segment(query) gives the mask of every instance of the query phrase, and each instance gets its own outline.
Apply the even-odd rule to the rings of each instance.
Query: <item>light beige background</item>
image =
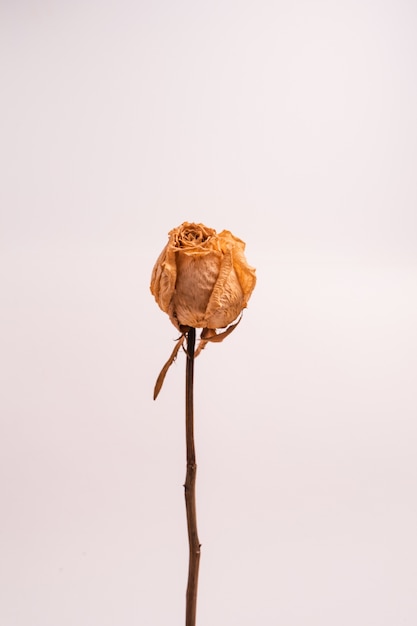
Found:
[[[180,354],[156,403],[151,400],[155,378],[171,350],[177,332],[149,295],[150,272],[171,228],[185,221],[201,221],[219,230],[228,228],[247,242],[247,258],[258,269],[258,284],[239,329],[222,344],[209,346],[196,363],[196,420],[199,530],[203,547],[198,608],[199,626],[392,626],[417,624],[417,424],[416,420],[417,208],[417,7],[408,0],[275,1],[21,1],[2,0],[0,26],[1,98],[1,248],[0,623],[5,626],[176,626],[184,623],[187,545],[182,483],[185,477],[183,412],[184,358]]]

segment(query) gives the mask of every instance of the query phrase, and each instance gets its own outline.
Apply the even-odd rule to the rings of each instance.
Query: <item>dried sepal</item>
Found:
[[[177,341],[177,343],[172,352],[168,360],[164,365],[159,375],[155,384],[154,391],[153,399],[156,400],[157,396],[158,396],[163,384],[164,380],[169,368],[175,360],[182,345],[183,345],[185,334],[182,334]]]
[[[198,356],[203,349],[204,349],[208,342],[219,343],[221,342],[228,336],[233,332],[240,322],[242,318],[242,314],[239,319],[236,323],[231,325],[220,333],[216,333],[216,331],[211,329],[206,328],[202,330],[198,347],[194,356]]]

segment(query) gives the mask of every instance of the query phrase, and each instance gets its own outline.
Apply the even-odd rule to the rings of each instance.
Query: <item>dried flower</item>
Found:
[[[161,309],[168,314],[172,322],[181,332],[190,327],[210,329],[224,328],[236,319],[247,304],[256,282],[255,269],[249,266],[244,255],[245,243],[226,230],[218,234],[215,230],[200,224],[186,222],[169,232],[169,240],[159,257],[154,267],[151,282],[151,291]],[[202,337],[207,339],[216,332],[203,331]]]

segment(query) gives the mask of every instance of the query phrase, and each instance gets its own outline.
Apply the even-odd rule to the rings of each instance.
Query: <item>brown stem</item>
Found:
[[[189,563],[188,580],[186,596],[186,626],[195,626],[196,622],[196,612],[198,577],[200,557],[200,546],[197,529],[196,504],[195,489],[197,465],[196,460],[194,438],[193,384],[194,372],[195,328],[190,328],[187,334],[186,390],[186,449],[187,467],[185,485],[184,484],[189,546]]]

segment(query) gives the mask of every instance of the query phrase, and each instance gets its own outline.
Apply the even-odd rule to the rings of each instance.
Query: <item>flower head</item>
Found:
[[[211,329],[224,328],[236,319],[247,304],[256,282],[255,269],[248,265],[244,253],[245,243],[226,230],[218,234],[215,230],[200,224],[186,222],[169,232],[169,240],[159,257],[152,272],[151,291],[161,309],[168,314],[173,324],[182,331],[184,327]],[[211,334],[206,332],[207,338]]]

